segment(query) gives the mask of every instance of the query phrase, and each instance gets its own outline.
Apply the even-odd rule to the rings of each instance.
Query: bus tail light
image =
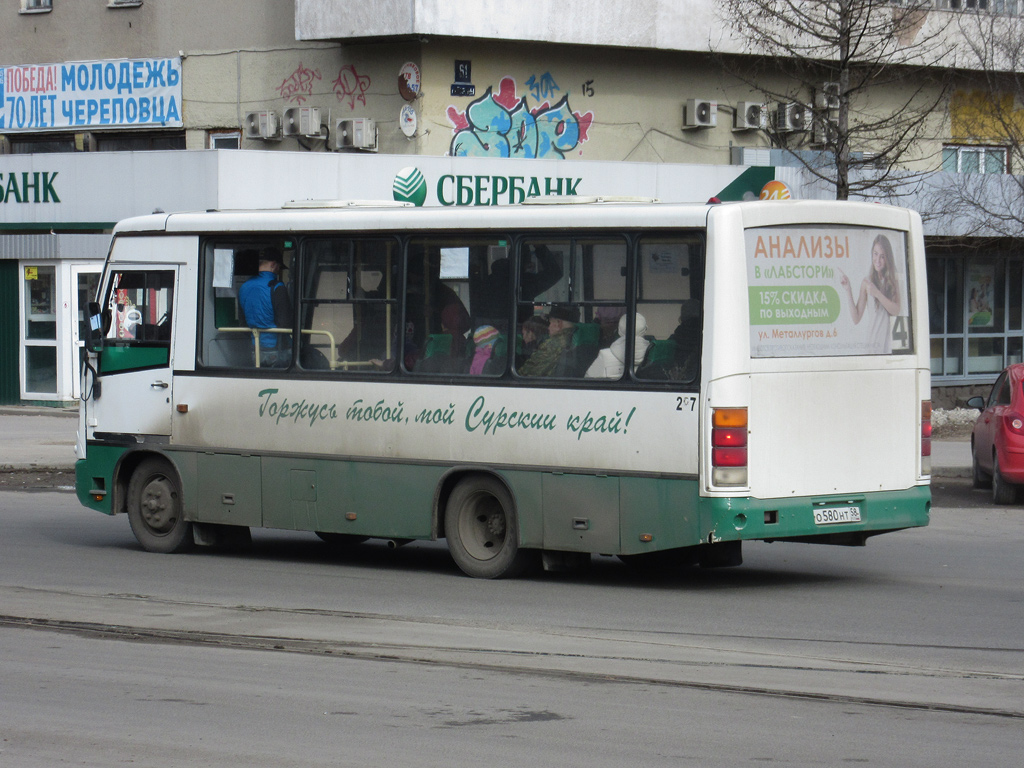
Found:
[[[712,468],[712,483],[717,486],[746,486],[748,481],[747,466],[748,457],[747,448],[747,408],[724,408],[712,410],[711,450]]]
[[[925,400],[921,402],[921,470],[922,474],[930,474],[931,470],[931,448],[932,426],[932,404],[930,400]]]

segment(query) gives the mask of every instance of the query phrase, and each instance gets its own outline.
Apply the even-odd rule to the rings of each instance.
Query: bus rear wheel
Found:
[[[511,495],[501,482],[490,476],[478,475],[465,478],[456,485],[448,501],[445,512],[445,533],[450,553],[460,569],[468,575],[477,578],[492,579],[513,577],[522,573],[530,563],[532,552],[519,548],[517,515]]]
[[[129,482],[127,504],[130,526],[139,543],[148,551],[162,553],[173,553],[187,550],[193,545],[192,524],[184,519],[180,483],[174,470],[166,459],[150,458],[140,463],[133,473]]]

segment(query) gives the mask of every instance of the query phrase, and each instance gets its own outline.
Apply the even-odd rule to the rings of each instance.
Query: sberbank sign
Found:
[[[486,206],[521,203],[529,197],[577,195],[582,179],[577,177],[555,177],[445,174],[439,177],[435,189],[437,201],[443,206]],[[428,186],[421,172],[415,168],[405,168],[396,175],[393,187],[394,200],[412,202],[419,207],[425,203]]]
[[[443,175],[438,181],[436,190],[439,203],[444,206],[482,206],[519,203],[528,197],[536,197],[552,195],[578,195],[577,189],[582,179],[578,178],[506,176],[454,175]]]
[[[61,201],[53,185],[59,172],[14,172],[6,174],[0,173],[0,203],[57,203]]]

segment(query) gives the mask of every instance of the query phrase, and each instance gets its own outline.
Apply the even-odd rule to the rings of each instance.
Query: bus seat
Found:
[[[600,335],[601,327],[599,323],[577,323],[575,329],[573,336],[573,346],[580,347],[584,347],[589,346],[598,347],[600,343]]]
[[[449,355],[451,351],[452,341],[452,336],[449,334],[429,334],[425,347],[424,358],[429,358]]]
[[[667,339],[661,340],[653,339],[643,361],[636,370],[637,378],[652,380],[666,380],[672,378],[669,372],[674,366],[676,350],[676,343],[674,339]]]
[[[674,339],[659,340],[655,339],[651,343],[646,356],[645,363],[663,363],[669,361],[674,360],[676,352],[676,343]]]
[[[495,341],[492,353],[491,358],[498,358],[503,360],[507,356],[508,342],[508,337],[504,334],[500,334]]]
[[[486,362],[483,369],[483,375],[495,375],[503,373],[506,367],[508,344],[508,340],[506,334],[500,334],[495,341],[490,358]]]

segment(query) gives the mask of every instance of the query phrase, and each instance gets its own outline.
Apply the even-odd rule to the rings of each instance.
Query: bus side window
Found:
[[[517,356],[517,373],[525,377],[584,378],[602,348],[610,348],[616,338],[619,319],[626,314],[626,270],[628,247],[624,238],[582,237],[565,239],[533,239],[524,241],[519,252],[517,314],[522,350]],[[602,380],[619,380],[624,369],[613,365],[611,373],[601,375]]]
[[[498,376],[505,372],[507,357],[511,289],[507,240],[495,238],[445,236],[414,238],[409,247],[406,304],[406,319],[410,326],[406,340],[406,368],[416,373]]]
[[[262,353],[274,341],[275,367],[288,367],[291,355],[293,287],[289,284],[294,263],[293,245],[290,238],[265,238],[258,241],[231,241],[207,242],[204,247],[204,266],[201,346],[198,351],[200,363],[206,367],[253,369],[256,362],[255,350],[257,336],[261,341],[261,365],[266,365],[271,359]],[[242,286],[260,275],[261,261],[274,260],[277,271],[272,280],[267,279],[267,318],[246,318],[239,299]],[[289,329],[287,333],[264,331],[264,327],[281,327]],[[284,291],[275,301],[271,290]],[[280,311],[272,311],[276,304]]]
[[[636,310],[646,318],[650,344],[643,359],[635,364],[634,374],[639,380],[670,381],[692,384],[699,380],[702,332],[703,280],[703,241],[695,235],[683,239],[647,237],[640,242],[636,284]]]
[[[300,305],[301,342],[299,361],[302,368],[314,370],[330,370],[340,373],[365,373],[394,370],[399,352],[398,309],[395,297],[398,283],[398,243],[390,239],[317,238],[305,242],[303,253],[303,280]]]

